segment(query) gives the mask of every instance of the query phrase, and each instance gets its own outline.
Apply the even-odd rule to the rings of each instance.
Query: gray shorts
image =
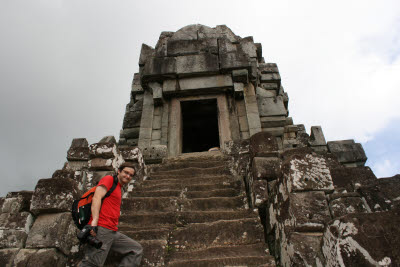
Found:
[[[101,248],[97,249],[92,246],[88,245],[85,246],[85,255],[80,265],[81,267],[90,266],[103,266],[108,254],[110,250],[114,251],[123,255],[122,259],[119,266],[139,266],[140,264],[143,252],[142,246],[137,242],[123,234],[108,229],[103,227],[98,227],[97,238],[104,243]]]

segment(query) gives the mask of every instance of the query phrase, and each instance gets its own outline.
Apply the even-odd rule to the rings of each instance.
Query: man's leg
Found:
[[[142,258],[143,250],[142,246],[137,242],[123,234],[116,232],[117,235],[111,247],[111,251],[112,250],[124,255],[124,256],[119,266],[125,267],[126,266],[139,266]]]
[[[85,245],[85,255],[80,265],[80,267],[84,267],[103,266],[113,242],[113,241],[116,236],[116,232],[110,230],[102,227],[98,227],[97,239],[98,239],[104,243],[100,249],[96,249],[96,248],[88,244]]]

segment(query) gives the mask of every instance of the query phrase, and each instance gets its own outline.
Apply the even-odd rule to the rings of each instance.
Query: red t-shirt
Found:
[[[116,231],[118,230],[117,226],[119,221],[120,214],[121,198],[121,186],[119,182],[118,183],[112,194],[103,200],[99,216],[98,226],[104,227],[111,230]],[[98,186],[103,185],[107,188],[107,191],[110,190],[113,184],[114,180],[113,176],[108,175],[103,177],[98,184]],[[92,221],[92,217],[89,222],[89,226]]]

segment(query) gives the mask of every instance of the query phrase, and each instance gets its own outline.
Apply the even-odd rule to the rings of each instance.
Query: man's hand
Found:
[[[95,237],[96,237],[98,229],[98,227],[96,226],[91,226],[90,234]]]

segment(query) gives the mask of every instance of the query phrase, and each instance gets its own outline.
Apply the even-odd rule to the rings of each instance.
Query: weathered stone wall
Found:
[[[286,149],[280,150],[278,144],[278,138],[268,133],[259,133],[251,137],[248,153],[250,159],[244,159],[250,165],[245,169],[241,164],[238,148],[229,150],[236,163],[237,173],[242,175],[252,207],[258,208],[264,226],[265,236],[271,252],[282,266],[396,266],[400,260],[398,251],[399,245],[399,230],[394,226],[398,220],[400,200],[399,195],[400,175],[389,178],[377,179],[370,168],[362,166],[365,161],[365,154],[360,145],[355,145],[353,141],[330,142],[338,145],[335,150],[326,146],[320,127],[313,127],[309,136],[297,130],[293,135],[284,135],[284,140],[293,140],[303,145],[293,148],[286,145]],[[343,143],[351,145],[340,148]]]

